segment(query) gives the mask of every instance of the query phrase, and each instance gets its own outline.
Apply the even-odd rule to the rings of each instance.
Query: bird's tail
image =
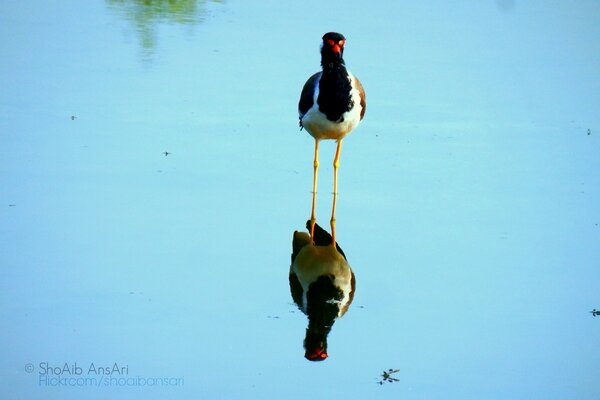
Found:
[[[332,244],[332,236],[325,230],[316,223],[315,222],[314,231],[314,242],[316,246],[328,246]],[[343,251],[336,241],[336,248],[345,259],[347,259]],[[310,231],[311,226],[311,222],[309,219],[306,224],[307,229]]]

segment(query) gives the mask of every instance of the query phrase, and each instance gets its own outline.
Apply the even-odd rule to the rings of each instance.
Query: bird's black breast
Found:
[[[343,298],[343,293],[341,289],[335,286],[333,282],[334,276],[322,275],[309,286],[307,294],[307,303],[306,312],[312,323],[324,326],[331,326],[339,314],[340,308],[340,303]]]
[[[339,122],[343,122],[343,114],[351,110],[354,104],[353,103],[351,94],[352,88],[347,70],[343,64],[336,64],[324,69],[319,84],[319,95],[317,99],[319,109],[330,121]]]

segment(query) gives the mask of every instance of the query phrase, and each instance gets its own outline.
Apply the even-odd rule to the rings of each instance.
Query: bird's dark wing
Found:
[[[303,288],[296,275],[292,270],[289,274],[289,279],[290,291],[292,298],[298,307],[301,309],[303,308],[302,302],[303,292]]]
[[[314,241],[315,245],[320,246],[327,246],[331,245],[332,241],[331,235],[317,224],[315,222],[314,233]],[[345,254],[337,242],[336,244],[336,248],[341,255],[346,259]],[[310,231],[310,220],[308,220],[306,225],[308,230]]]
[[[301,232],[295,231],[293,235],[292,247],[291,264],[289,274],[289,279],[290,291],[292,298],[298,307],[303,311],[302,299],[303,301],[303,289],[301,284],[295,272],[294,273],[293,265],[296,258],[301,249],[310,243],[310,239],[308,234]]]
[[[315,87],[322,73],[323,72],[317,72],[308,79],[303,88],[301,94],[298,107],[300,120],[304,116],[313,105],[314,103],[314,93]]]
[[[362,85],[358,78],[354,77],[354,81],[356,89],[359,91],[361,102],[360,101],[361,109],[361,113],[360,117],[362,121],[363,118],[366,110],[366,98],[363,86]]]
[[[293,235],[292,248],[291,263],[294,263],[296,257],[302,248],[310,243],[310,239],[308,234],[301,232],[295,231]]]

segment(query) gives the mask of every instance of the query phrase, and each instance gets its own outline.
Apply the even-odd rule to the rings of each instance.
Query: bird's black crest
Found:
[[[322,38],[324,40],[322,41],[332,40],[335,42],[337,42],[341,40],[345,40],[346,39],[344,35],[340,33],[336,32],[327,32],[329,33],[325,33]]]

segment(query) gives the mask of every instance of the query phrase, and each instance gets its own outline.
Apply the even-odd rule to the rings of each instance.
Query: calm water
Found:
[[[547,3],[534,1],[429,2],[419,5],[378,1],[288,2],[266,1],[108,1],[4,2],[0,4],[0,315],[0,397],[36,399],[262,399],[266,398],[515,399],[598,399],[600,391],[600,320],[588,312],[600,306],[600,73],[600,3],[593,1]],[[333,29],[347,35],[345,62],[366,86],[368,106],[364,123],[343,142],[336,232],[357,278],[354,304],[329,335],[329,360],[315,364],[304,359],[302,344],[307,322],[290,297],[288,279],[292,233],[303,228],[310,213],[313,141],[297,127],[297,100],[305,79],[319,69],[319,37]],[[331,203],[333,143],[322,143],[317,219],[327,227]],[[397,380],[380,384],[382,371],[390,369]]]

